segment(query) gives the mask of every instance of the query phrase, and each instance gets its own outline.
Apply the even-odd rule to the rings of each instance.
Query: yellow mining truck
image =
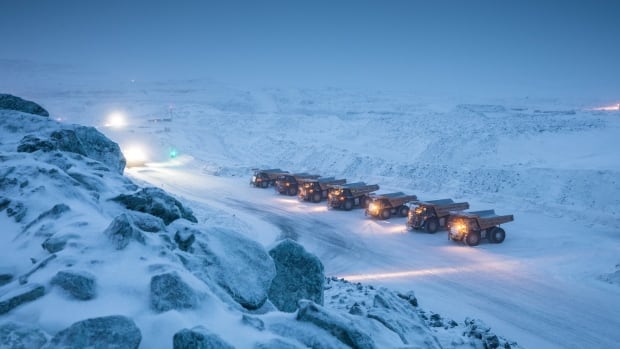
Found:
[[[449,239],[456,241],[463,241],[470,246],[475,246],[479,244],[481,239],[485,238],[492,243],[502,243],[505,239],[505,232],[500,226],[501,224],[513,221],[514,215],[497,215],[494,210],[484,210],[486,211],[463,212],[453,213],[450,218]]]
[[[305,173],[297,173],[295,174],[282,174],[277,177],[275,183],[275,188],[278,193],[293,196],[298,194],[299,185],[298,182],[303,179],[318,179],[321,175],[316,175]]]
[[[452,199],[440,199],[442,200],[424,201],[418,201],[414,209],[409,210],[407,225],[408,230],[417,229],[424,229],[429,233],[435,233],[438,229],[447,225],[450,217],[451,211],[461,211],[469,208],[469,204],[466,202],[455,203]]]
[[[355,207],[359,207],[366,208],[371,201],[370,196],[372,192],[379,190],[379,185],[375,184],[369,185],[363,182],[352,183],[334,186],[328,190],[328,201],[327,199],[328,208],[341,208],[348,211]]]
[[[389,219],[393,214],[397,214],[402,217],[407,217],[409,212],[409,207],[407,203],[417,200],[417,196],[404,194],[403,192],[397,192],[385,194],[375,195],[371,197],[371,201],[366,209],[365,214],[374,217],[382,219]]]
[[[253,169],[254,172],[251,180],[250,185],[256,187],[265,188],[275,185],[275,182],[278,176],[289,172],[278,169]]]
[[[335,185],[339,185],[346,184],[346,179],[337,179],[334,177],[322,177],[324,178],[312,179],[302,179],[298,181],[299,187],[299,191],[298,196],[300,200],[311,201],[317,203],[327,198],[329,188],[333,187]]]

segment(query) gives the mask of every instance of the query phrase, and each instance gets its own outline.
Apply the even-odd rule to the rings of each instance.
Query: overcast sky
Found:
[[[620,0],[546,1],[336,1],[166,1],[0,0],[0,32],[2,36],[0,60],[21,59],[44,63],[67,63],[107,76],[128,79],[210,78],[239,85],[316,87],[333,86],[399,90],[426,91],[456,95],[469,93],[485,95],[588,95],[620,99]]]

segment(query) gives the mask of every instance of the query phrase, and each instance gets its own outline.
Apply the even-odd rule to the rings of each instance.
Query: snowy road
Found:
[[[341,276],[350,280],[386,286],[404,291],[415,290],[423,308],[460,321],[468,316],[482,319],[498,333],[512,339],[529,348],[555,348],[616,347],[620,340],[620,301],[620,287],[595,280],[587,264],[596,258],[598,263],[617,259],[618,245],[611,234],[598,239],[610,238],[594,248],[589,237],[582,227],[569,224],[558,218],[545,217],[529,212],[516,212],[517,220],[506,227],[508,238],[502,245],[483,244],[473,248],[447,241],[445,233],[430,234],[404,231],[404,218],[396,218],[386,221],[376,221],[365,217],[362,210],[347,212],[327,210],[326,205],[300,202],[294,197],[276,195],[274,191],[250,188],[245,178],[225,178],[206,175],[194,162],[180,167],[153,167],[128,170],[132,177],[159,186],[190,201],[202,220],[228,225],[233,214],[243,232],[267,245],[278,239],[286,237],[299,241],[323,261],[327,275]],[[218,211],[201,211],[201,205],[216,207]],[[534,224],[546,220],[546,225]]]

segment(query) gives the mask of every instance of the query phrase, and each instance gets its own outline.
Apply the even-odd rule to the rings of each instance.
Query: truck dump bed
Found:
[[[437,216],[441,217],[449,215],[451,211],[460,211],[465,210],[469,208],[469,202],[462,202],[456,203],[451,199],[441,199],[439,200],[425,201],[421,201],[416,204],[419,206],[426,206],[433,207]]]
[[[379,190],[379,185],[375,184],[369,185],[364,182],[355,182],[357,183],[352,183],[340,185],[336,185],[332,186],[332,189],[337,190],[344,190],[349,189],[353,196],[357,196],[365,194]]]
[[[388,200],[393,207],[400,206],[408,202],[417,200],[417,195],[409,195],[402,192],[394,192],[396,193],[381,194],[372,196],[373,201],[380,200],[384,200],[382,199]]]
[[[459,218],[464,218],[475,219],[478,223],[480,229],[483,230],[505,223],[515,220],[513,215],[497,215],[494,210],[483,210],[485,211],[461,212],[453,214],[453,219]]]

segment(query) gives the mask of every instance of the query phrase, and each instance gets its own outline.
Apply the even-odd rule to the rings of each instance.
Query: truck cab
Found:
[[[278,169],[265,169],[267,170],[259,169],[253,169],[253,175],[249,184],[255,187],[265,188],[275,185],[275,182],[278,175],[287,173],[289,172]]]

